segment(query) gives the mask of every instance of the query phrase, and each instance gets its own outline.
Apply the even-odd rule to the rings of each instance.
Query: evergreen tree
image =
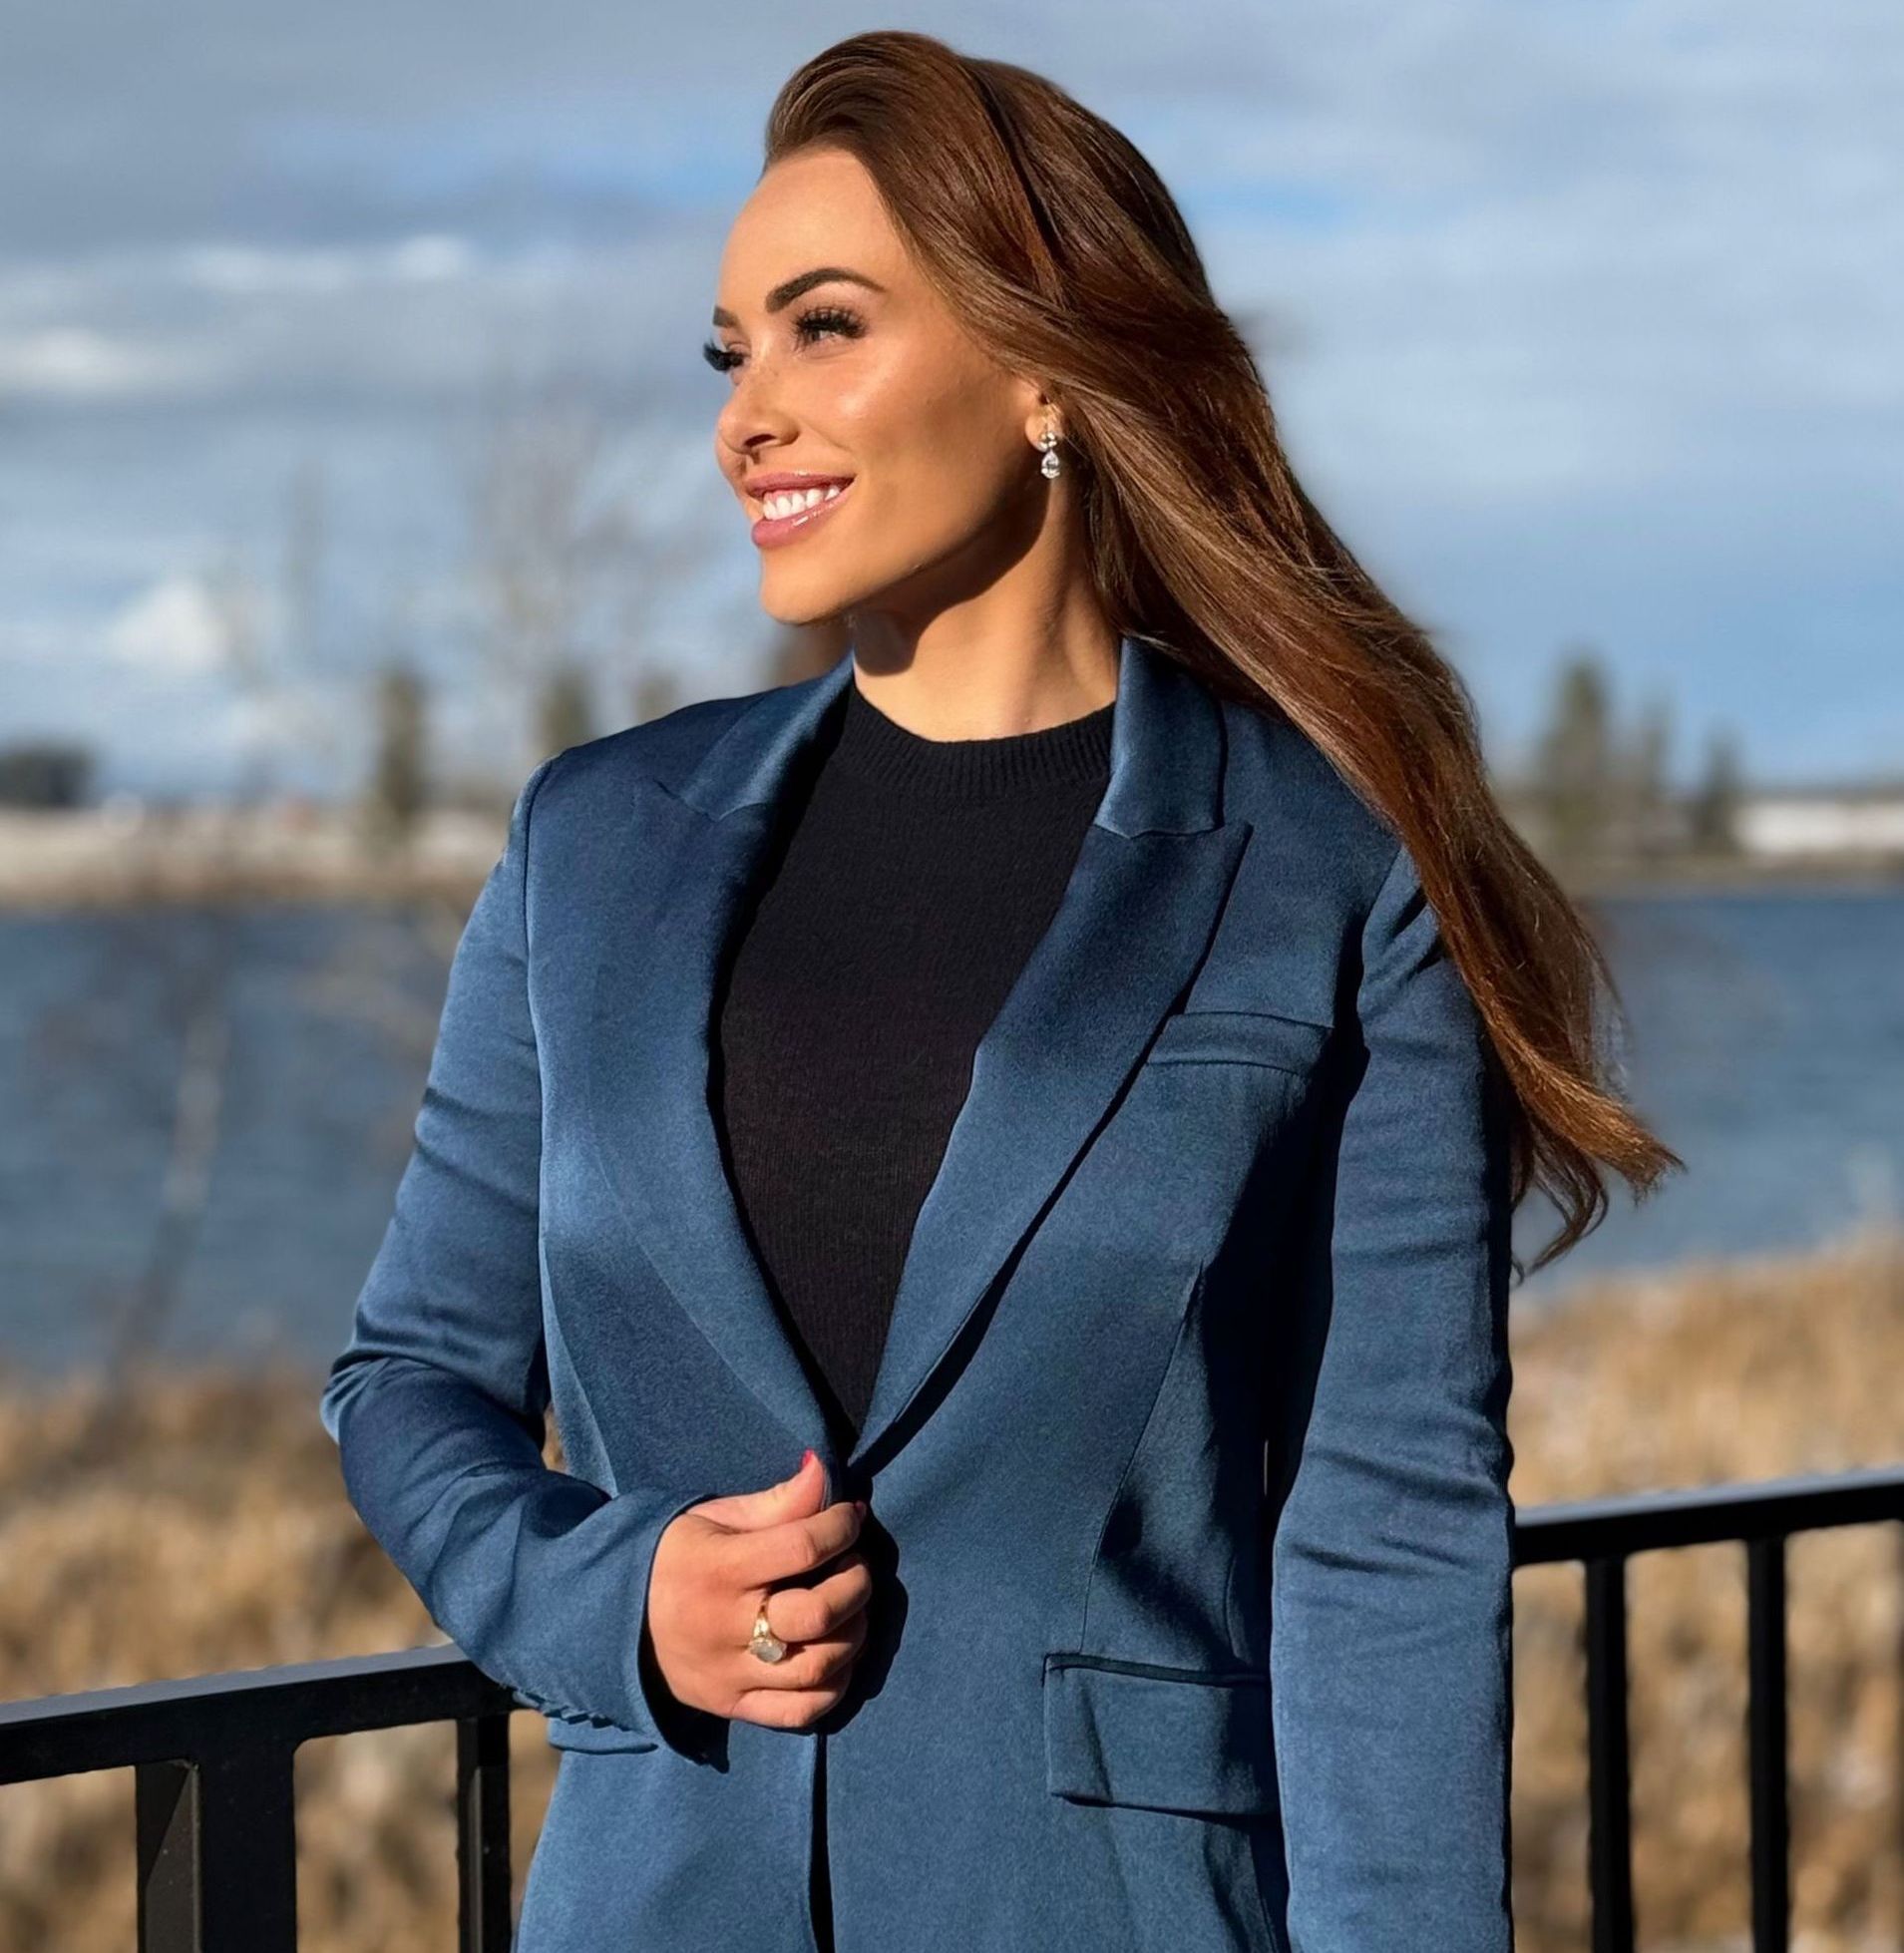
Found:
[[[424,809],[428,792],[425,746],[426,697],[423,682],[412,667],[401,661],[386,665],[377,682],[377,745],[368,795],[367,815],[373,832],[385,839],[403,839],[412,833]]]
[[[1706,852],[1734,853],[1738,851],[1737,815],[1742,789],[1742,771],[1735,736],[1724,727],[1711,734],[1704,773],[1689,802],[1689,838],[1694,846]]]
[[[1623,845],[1639,854],[1657,854],[1670,846],[1672,809],[1669,773],[1672,731],[1670,707],[1665,697],[1656,695],[1642,710],[1637,727],[1625,748],[1621,788]]]
[[[1612,727],[1609,682],[1599,654],[1583,646],[1566,659],[1561,668],[1552,720],[1540,743],[1533,795],[1549,847],[1555,855],[1576,859],[1594,856],[1605,848],[1616,811],[1618,772]]]
[[[587,672],[579,664],[570,661],[558,665],[545,679],[539,691],[537,727],[540,753],[547,756],[592,739],[595,735]]]

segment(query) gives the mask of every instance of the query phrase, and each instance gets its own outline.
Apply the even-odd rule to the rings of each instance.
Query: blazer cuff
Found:
[[[566,1728],[599,1733],[601,1749],[666,1747],[690,1761],[712,1760],[718,1750],[727,1720],[676,1700],[656,1666],[647,1625],[647,1599],[658,1541],[672,1519],[716,1493],[702,1489],[663,1505],[634,1492],[615,1495],[599,1517],[620,1506],[623,1531],[613,1567],[628,1604],[605,1622],[570,1618],[552,1623],[553,1632],[572,1639],[566,1680],[573,1693],[587,1692],[588,1702],[580,1703],[531,1687],[527,1681],[500,1674],[516,1699]],[[551,1595],[555,1613],[562,1614],[562,1595]],[[598,1747],[584,1736],[573,1748]],[[565,1738],[552,1730],[552,1742],[563,1748]]]

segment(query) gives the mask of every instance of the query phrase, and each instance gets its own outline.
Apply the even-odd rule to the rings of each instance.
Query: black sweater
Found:
[[[715,1102],[742,1222],[822,1395],[856,1432],[865,1415],[913,1226],[968,1089],[973,1052],[1053,915],[1108,779],[1113,704],[1037,732],[969,740],[934,741],[899,725],[850,683],[821,733],[817,765],[775,842],[735,938],[715,1011]]]

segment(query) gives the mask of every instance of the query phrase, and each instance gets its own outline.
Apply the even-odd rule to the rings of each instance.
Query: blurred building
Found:
[[[1860,855],[1904,857],[1904,786],[1871,785],[1866,787],[1758,789],[1743,793],[1733,816],[1739,846],[1747,853],[1764,857],[1789,858]]]

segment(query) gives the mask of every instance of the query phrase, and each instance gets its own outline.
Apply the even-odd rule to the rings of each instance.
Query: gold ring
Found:
[[[788,1652],[787,1644],[773,1634],[768,1623],[764,1600],[758,1609],[749,1645],[753,1654],[763,1662],[776,1663],[782,1660]]]

